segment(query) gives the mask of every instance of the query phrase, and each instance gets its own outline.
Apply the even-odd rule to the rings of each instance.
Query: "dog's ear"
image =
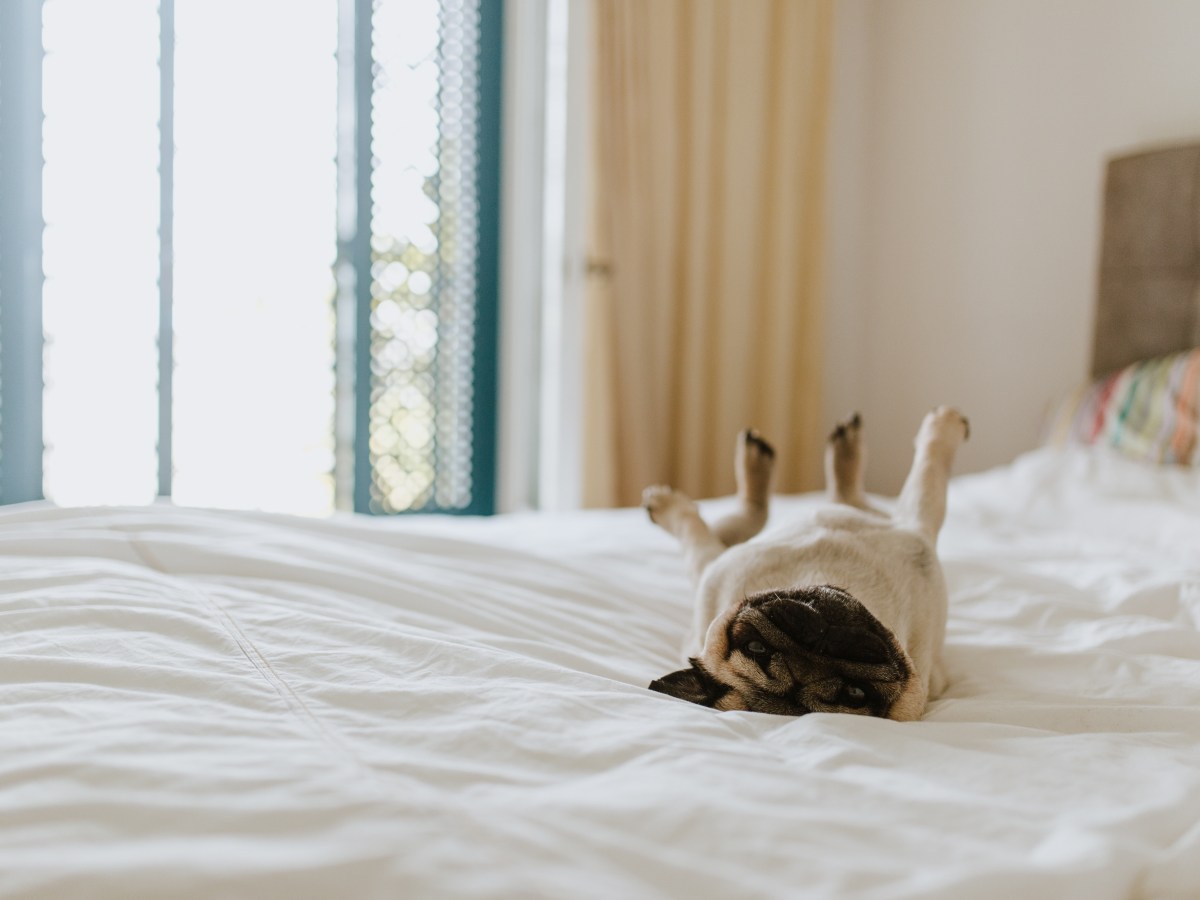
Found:
[[[654,681],[649,685],[649,689],[705,706],[711,707],[731,689],[727,686],[716,680],[698,664],[697,659],[689,659],[690,667],[673,672]]]

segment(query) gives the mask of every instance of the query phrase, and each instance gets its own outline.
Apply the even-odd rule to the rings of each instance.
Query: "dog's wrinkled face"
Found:
[[[654,681],[649,689],[722,710],[746,710],[799,716],[810,712],[841,712],[905,720],[918,718],[924,705],[923,691],[907,656],[888,629],[850,594],[831,585],[755,594],[716,619],[709,630],[702,656],[690,660],[692,666]]]

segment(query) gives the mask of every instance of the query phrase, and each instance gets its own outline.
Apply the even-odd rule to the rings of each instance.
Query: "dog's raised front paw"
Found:
[[[926,415],[918,435],[918,443],[935,444],[954,450],[970,436],[969,420],[955,408],[947,406],[939,406]]]

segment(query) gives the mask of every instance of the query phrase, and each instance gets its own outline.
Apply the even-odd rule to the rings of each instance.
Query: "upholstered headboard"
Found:
[[[1118,157],[1110,160],[1107,170],[1097,310],[1092,359],[1092,375],[1102,375],[1135,361],[1200,345],[1200,143]]]

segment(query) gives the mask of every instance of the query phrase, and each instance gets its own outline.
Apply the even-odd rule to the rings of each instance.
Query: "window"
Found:
[[[375,512],[491,512],[493,501],[501,3],[494,0],[131,0],[120,10],[88,0],[17,0],[0,5],[0,133],[0,305],[0,501],[42,495],[64,504],[148,502],[157,492],[188,504],[320,514],[338,507]]]

